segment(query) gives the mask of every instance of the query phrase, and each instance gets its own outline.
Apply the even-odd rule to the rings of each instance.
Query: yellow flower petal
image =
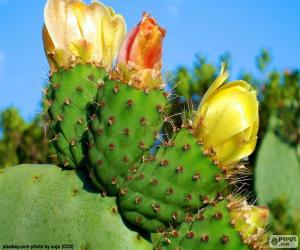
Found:
[[[81,1],[77,0],[48,0],[45,7],[45,25],[48,31],[48,34],[54,45],[55,51],[59,51],[55,60],[58,58],[63,61],[63,64],[59,63],[59,67],[68,67],[74,63],[74,61],[81,63],[93,63],[100,64],[104,62],[106,67],[110,68],[113,60],[116,56],[118,50],[126,32],[126,26],[123,17],[114,13],[113,9],[107,7],[99,2],[95,1],[88,5]]]
[[[223,69],[220,75],[209,89],[203,98],[195,117],[194,128],[196,137],[202,141],[204,145],[204,149],[212,150],[216,153],[213,157],[220,165],[225,166],[238,163],[241,159],[251,154],[254,149],[256,144],[259,121],[258,114],[258,103],[256,93],[248,83],[244,81],[237,81],[226,84],[223,84],[228,75]]]
[[[67,37],[67,17],[66,13],[67,9],[67,5],[73,0],[48,0],[46,3],[44,11],[44,15],[45,25],[46,26],[55,47],[56,48],[67,49],[65,48]]]
[[[104,52],[103,50],[104,55],[103,57],[105,66],[110,65],[116,57],[122,43],[125,37],[126,33],[126,27],[124,18],[120,15],[111,14],[113,15],[109,16],[108,15],[103,18],[103,27],[102,25],[103,32],[103,36]]]
[[[47,58],[50,65],[51,71],[53,72],[57,70],[58,66],[53,57],[55,54],[55,48],[52,40],[45,25],[43,26],[43,30],[42,32],[44,45],[45,53],[48,55]]]
[[[247,130],[231,138],[227,141],[222,144],[215,146],[214,148],[216,155],[216,159],[219,164],[223,166],[227,166],[234,165],[240,161],[242,159],[250,155],[254,150],[256,145],[257,139],[257,137],[251,137],[249,136],[252,131],[251,130],[253,129],[249,128]]]
[[[217,90],[221,85],[225,82],[229,75],[224,69],[224,65],[222,65],[221,72],[220,74],[212,84],[203,97],[201,101],[197,112],[195,118],[194,126],[197,127],[202,126],[199,124],[202,120],[201,119],[201,114],[203,114],[203,112],[206,112],[207,107],[205,107],[205,105],[207,101]]]
[[[235,86],[230,88],[225,88],[224,90],[217,92],[214,96],[210,98],[209,102],[203,123],[205,134],[203,140],[206,140],[207,145],[213,145],[218,144],[237,134],[251,126],[257,117],[258,103],[255,95],[250,93],[241,86]]]
[[[199,107],[201,107],[206,101],[207,103],[208,98],[210,98],[217,90],[227,79],[229,75],[230,74],[226,71],[225,70],[225,65],[222,64],[222,66],[220,74],[212,84],[208,90],[205,94],[202,99]]]

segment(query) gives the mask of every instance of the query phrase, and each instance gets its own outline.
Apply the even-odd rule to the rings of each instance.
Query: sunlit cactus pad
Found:
[[[89,144],[89,166],[92,173],[97,181],[108,194],[118,194],[120,188],[131,174],[132,171],[136,171],[139,166],[143,154],[151,148],[159,137],[159,133],[163,123],[163,115],[167,101],[164,91],[159,90],[143,91],[117,81],[107,80],[104,84],[103,89],[99,89],[99,94],[97,95],[94,113],[95,117],[90,123]]]
[[[170,230],[169,232],[165,233],[158,245],[155,249],[158,250],[190,250],[194,249],[209,250],[244,250],[251,249],[243,243],[242,238],[239,233],[232,224],[232,219],[229,210],[227,201],[224,200],[213,206],[210,205],[195,215],[191,221],[183,223],[178,230]]]
[[[58,158],[61,164],[70,168],[77,168],[85,165],[84,148],[86,147],[84,137],[88,124],[91,119],[88,115],[87,110],[89,106],[94,100],[99,87],[107,77],[106,71],[91,64],[80,65],[80,64],[69,70],[62,69],[51,76],[49,86],[45,92],[45,100],[49,107],[48,112],[50,116],[50,127],[53,134],[53,138],[50,138],[56,149]]]
[[[166,227],[180,223],[194,214],[201,208],[217,198],[219,194],[224,192],[228,184],[225,176],[219,168],[207,157],[203,153],[201,144],[195,138],[189,129],[182,129],[169,141],[164,143],[159,149],[155,156],[151,156],[142,165],[136,173],[131,173],[131,179],[122,187],[120,196],[118,202],[121,211],[130,222],[146,230],[154,232]]]
[[[0,202],[1,206],[0,221],[0,244],[43,244],[54,245],[73,244],[73,249],[80,250],[134,250],[148,250],[152,249],[151,244],[145,240],[135,232],[128,229],[123,223],[118,213],[114,198],[102,198],[100,194],[88,184],[89,182],[85,174],[79,171],[65,171],[53,165],[22,165],[3,170],[0,174]]]

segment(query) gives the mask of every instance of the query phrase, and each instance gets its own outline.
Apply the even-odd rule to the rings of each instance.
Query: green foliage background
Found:
[[[271,232],[277,234],[300,234],[300,200],[294,197],[300,197],[300,190],[298,188],[300,181],[300,70],[290,70],[280,71],[271,69],[272,58],[267,50],[262,50],[256,58],[256,64],[259,72],[258,76],[246,71],[241,74],[239,78],[247,81],[257,88],[260,104],[260,125],[258,145],[255,152],[246,162],[249,169],[253,172],[255,183],[251,181],[244,188],[246,192],[252,193],[254,197],[258,197],[257,204],[270,206],[271,214]],[[24,163],[56,163],[55,158],[51,157],[53,150],[48,142],[52,135],[47,135],[44,125],[48,119],[39,115],[30,122],[25,122],[16,108],[8,108],[0,114],[0,129],[2,133],[0,140],[0,167],[7,167]],[[225,62],[229,72],[231,67],[230,54],[223,54],[218,63],[211,63],[201,56],[197,56],[192,67],[180,66],[175,72],[171,74],[169,86],[173,91],[172,105],[169,111],[175,120],[177,126],[181,126],[182,116],[189,118],[204,94],[218,74],[220,63]],[[280,179],[282,183],[289,182],[289,189],[279,185]],[[171,133],[171,129],[166,126],[167,133]]]

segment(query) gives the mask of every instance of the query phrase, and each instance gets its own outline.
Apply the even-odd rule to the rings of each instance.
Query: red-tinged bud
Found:
[[[144,88],[152,89],[161,87],[162,83],[161,71],[162,63],[162,45],[166,32],[166,31],[159,26],[154,18],[149,15],[146,12],[143,16],[142,20],[127,36],[121,47],[118,57],[118,68],[121,80],[129,83],[140,89],[146,89]]]

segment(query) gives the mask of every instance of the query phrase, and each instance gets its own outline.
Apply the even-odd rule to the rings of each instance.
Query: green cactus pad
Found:
[[[231,223],[232,220],[227,206],[228,204],[225,199],[214,206],[208,206],[196,215],[194,217],[192,221],[183,223],[178,230],[174,229],[162,234],[164,235],[158,245],[155,249],[160,250],[192,250],[196,249],[207,250],[246,250],[251,248],[244,244],[239,233]]]
[[[222,193],[228,184],[226,179],[219,168],[211,162],[209,158],[203,154],[202,147],[190,132],[186,129],[181,129],[174,137],[172,141],[165,143],[158,151],[155,157],[150,156],[148,160],[142,164],[137,173],[132,176],[132,180],[128,181],[121,189],[121,194],[118,198],[118,202],[122,215],[130,222],[148,231],[154,232],[163,228],[180,223],[188,219],[206,204],[218,197],[220,191]]]
[[[99,88],[107,77],[106,71],[91,64],[86,64],[84,65],[77,65],[73,68],[69,70],[62,69],[51,76],[49,88],[46,91],[46,103],[49,107],[48,112],[50,116],[51,120],[50,128],[55,137],[52,140],[57,151],[57,156],[61,164],[66,167],[75,168],[83,166],[85,158],[84,153],[84,136],[88,126],[87,123],[92,119],[87,116],[87,109],[90,103],[94,101]]]
[[[74,250],[130,250],[135,249],[148,250],[152,249],[151,244],[142,238],[135,232],[129,230],[123,223],[118,213],[114,198],[105,197],[101,197],[92,186],[88,185],[88,179],[85,174],[79,171],[69,170],[63,170],[55,166],[47,165],[23,165],[3,170],[0,174],[0,202],[1,206],[0,221],[0,246],[15,244],[22,245],[59,245],[61,250],[63,244],[67,244],[72,245]]]
[[[146,92],[116,81],[106,81],[102,90],[100,90],[97,99],[97,104],[94,111],[95,117],[91,123],[89,137],[89,155],[91,176],[97,181],[102,190],[107,192],[110,195],[117,195],[120,187],[127,179],[128,174],[137,171],[142,155],[153,146],[156,139],[163,124],[163,115],[167,100],[166,95],[162,90],[153,90]]]

